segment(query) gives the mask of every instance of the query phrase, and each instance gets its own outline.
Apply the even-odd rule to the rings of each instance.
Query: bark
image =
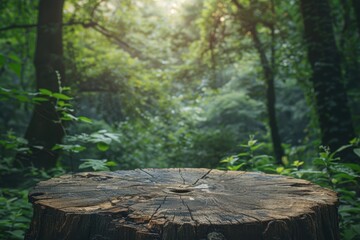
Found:
[[[26,240],[38,239],[67,240],[95,239],[120,240],[235,240],[245,239],[258,240],[286,239],[299,240],[340,240],[337,214],[338,200],[335,192],[320,187],[304,180],[275,175],[259,173],[211,170],[207,169],[139,169],[132,171],[82,173],[64,176],[39,183],[28,195],[35,209],[30,229],[25,236]]]
[[[265,81],[266,85],[266,106],[269,120],[269,124],[274,153],[277,163],[280,164],[282,163],[282,158],[284,155],[284,151],[281,145],[281,138],[279,134],[277,121],[276,116],[276,98],[274,78],[274,65],[270,63],[266,55],[264,47],[259,37],[254,25],[250,30],[255,47],[260,57],[260,60],[263,71]]]
[[[276,104],[275,79],[275,74],[274,70],[275,66],[275,58],[274,51],[275,53],[274,42],[274,33],[273,24],[270,24],[272,33],[271,36],[271,59],[270,62],[266,55],[266,50],[264,45],[261,41],[258,33],[256,29],[256,24],[258,23],[242,17],[243,13],[246,12],[248,13],[243,15],[253,16],[253,13],[251,13],[252,9],[247,9],[237,0],[232,0],[233,4],[237,6],[238,10],[238,19],[243,23],[245,27],[251,34],[252,39],[256,50],[257,50],[260,60],[264,77],[266,88],[266,107],[268,115],[269,125],[275,158],[278,164],[282,164],[282,158],[285,154],[283,149],[281,145],[282,141],[279,133],[276,115]],[[271,1],[271,10],[272,14],[275,14],[274,5]],[[251,19],[255,19],[254,15]],[[269,24],[266,25],[269,27]]]
[[[350,111],[348,105],[347,95],[342,82],[340,55],[336,45],[330,12],[330,7],[327,0],[301,0],[301,11],[303,16],[304,28],[305,32],[304,35],[308,50],[308,57],[312,70],[312,80],[315,97],[321,134],[322,144],[328,146],[333,151],[343,145],[348,144],[351,139],[355,137]],[[349,152],[343,152],[342,156],[345,160],[349,160],[353,159],[353,155]]]
[[[340,0],[343,12],[342,16],[343,20],[343,24],[339,42],[339,49],[341,52],[341,60],[344,71],[344,85],[347,92],[349,96],[354,96],[349,98],[349,106],[354,117],[360,115],[360,110],[358,106],[357,97],[360,92],[360,67],[358,55],[359,55],[359,47],[358,40],[360,36],[360,23],[356,24],[356,20],[360,20],[360,14],[359,12],[355,12],[356,19],[353,19],[352,8],[352,4],[350,0]],[[360,11],[360,1],[357,0],[353,2],[354,10],[356,11],[356,4],[358,4],[357,10]],[[353,33],[357,30],[359,31],[358,35]],[[355,119],[352,120],[356,121]]]
[[[342,0],[340,1],[343,11],[343,24],[339,44],[339,49],[341,52],[341,59],[345,72],[345,89],[349,92],[354,91],[354,89],[359,89],[360,83],[359,79],[360,75],[358,59],[358,51],[354,50],[358,48],[358,42],[353,41],[354,37],[354,33],[356,27],[353,23],[351,7],[351,2],[348,0]],[[359,39],[360,35],[360,25],[358,25],[359,36],[356,38]],[[360,13],[356,13],[356,17],[360,17]],[[360,1],[355,1],[358,3],[360,7]],[[354,9],[356,3],[353,1]],[[360,8],[358,9],[360,12]]]
[[[62,85],[64,84],[65,71],[63,61],[62,30],[62,21],[64,0],[40,0],[38,10],[38,18],[37,37],[34,64],[36,72],[36,86],[37,90],[42,88],[47,89],[53,92],[59,92],[59,81],[58,76],[60,76]],[[32,153],[25,156],[21,156],[21,163],[25,165],[32,164],[37,167],[51,168],[56,165],[57,154],[50,149],[56,144],[61,143],[64,133],[63,127],[59,122],[59,116],[55,108],[55,101],[51,100],[52,101],[36,104],[34,109],[33,114],[26,132],[25,137],[28,141],[30,146],[42,146],[44,149],[32,148]]]

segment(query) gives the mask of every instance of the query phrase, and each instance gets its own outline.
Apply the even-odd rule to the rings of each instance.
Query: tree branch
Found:
[[[15,29],[23,29],[34,28],[38,26],[38,24],[22,24],[18,25],[16,24],[12,24],[14,25],[5,26],[7,27],[0,28],[0,31],[5,31]]]
[[[133,52],[137,52],[134,54],[140,55],[140,53],[136,50],[132,48],[125,42],[116,36],[117,35],[106,28],[102,26],[97,23],[94,24],[93,29],[100,33],[109,39],[111,39],[115,41],[119,46],[125,50],[130,53]]]
[[[0,28],[0,32],[3,31],[11,30],[16,29],[24,29],[35,28],[39,26],[38,24],[13,24],[2,28]],[[80,25],[84,27],[85,28],[93,27],[97,24],[95,22],[91,21],[77,22],[79,21],[69,21],[71,22],[63,23],[62,26],[67,26]]]
[[[137,57],[141,59],[150,60],[157,64],[162,64],[156,59],[152,58],[143,56],[143,54],[138,50],[132,47],[118,37],[117,38],[117,34],[109,30],[103,26],[94,21],[90,20],[86,20],[88,21],[81,21],[83,22],[75,21],[70,21],[66,23],[63,23],[62,26],[68,26],[79,25],[85,28],[91,28],[98,32],[119,46],[133,57]],[[38,24],[14,24],[6,27],[0,28],[0,32],[15,29],[27,29],[34,28],[38,27]]]

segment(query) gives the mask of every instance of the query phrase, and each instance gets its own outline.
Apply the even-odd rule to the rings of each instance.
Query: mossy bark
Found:
[[[322,144],[330,147],[330,151],[335,151],[340,147],[349,143],[349,141],[355,137],[351,114],[348,105],[347,95],[343,83],[341,68],[340,55],[335,41],[335,37],[332,24],[332,18],[330,14],[330,8],[328,0],[301,0],[301,11],[303,16],[304,28],[304,35],[308,50],[308,57],[312,70],[312,74],[311,78],[313,85],[315,100],[321,132]],[[355,156],[345,151],[340,154],[344,161],[355,159]]]
[[[40,88],[47,89],[53,92],[59,92],[59,76],[63,85],[65,78],[65,70],[63,62],[62,27],[62,21],[64,0],[40,0],[38,10],[38,21],[36,47],[34,63],[36,72],[36,87],[38,91]],[[40,168],[48,168],[55,167],[57,156],[56,152],[51,149],[56,144],[61,143],[64,134],[64,130],[59,120],[59,115],[55,108],[55,100],[42,102],[35,105],[31,119],[26,132],[25,137],[28,141],[32,151],[30,154],[26,154],[18,155],[17,157],[23,165],[27,166],[31,164]],[[32,147],[33,146],[41,146],[42,148]]]

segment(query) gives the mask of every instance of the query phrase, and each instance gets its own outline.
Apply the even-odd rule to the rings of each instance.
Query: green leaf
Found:
[[[64,101],[59,100],[57,103],[58,106],[63,107],[72,107],[72,105],[68,103],[67,103]]]
[[[5,93],[9,93],[12,91],[9,89],[5,89],[7,88],[0,87],[0,92]]]
[[[228,170],[235,171],[239,170],[240,168],[246,164],[247,163],[241,163],[241,164],[233,166],[227,166]]]
[[[353,150],[355,154],[359,157],[360,157],[360,148],[357,148]]]
[[[254,151],[255,151],[260,148],[265,144],[261,143],[260,144],[251,146],[251,150]]]
[[[44,146],[32,146],[32,148],[39,149],[39,150],[43,150],[44,148]]]
[[[276,171],[279,175],[281,173],[286,169],[284,167],[278,167],[277,166]]]
[[[287,156],[283,156],[281,160],[281,162],[282,162],[284,166],[288,166],[289,164],[289,160]]]
[[[360,173],[360,166],[359,164],[351,163],[343,163],[343,165],[349,168],[358,173]]]
[[[22,68],[20,63],[12,63],[8,64],[9,69],[13,71],[19,78],[21,74],[21,68]]]
[[[325,173],[321,171],[313,170],[300,170],[297,172],[301,172],[303,174],[307,174],[311,175],[309,174],[316,175],[325,175]]]
[[[92,120],[88,118],[83,116],[79,116],[78,119],[83,122],[88,123],[92,123]]]
[[[108,150],[110,146],[107,144],[103,142],[98,142],[97,145],[98,150],[103,151],[107,151]]]
[[[326,166],[326,161],[325,161],[321,158],[317,158],[313,160],[313,164],[316,166]]]
[[[52,96],[52,92],[50,90],[41,88],[40,90],[39,88],[39,92],[44,95],[51,96]]]
[[[106,161],[106,166],[111,167],[116,167],[118,164],[116,162],[112,161],[108,161],[107,163]]]
[[[102,131],[99,131],[90,135],[90,137],[91,137],[89,141],[95,143],[103,142],[104,143],[108,145],[111,144],[112,140],[112,138],[106,135],[110,133],[108,133],[101,130]]]
[[[254,156],[253,159],[256,160],[268,160],[272,158],[271,156],[267,155],[256,155],[258,156]]]
[[[31,99],[34,101],[32,102],[44,102],[49,101],[49,99],[41,97],[35,97]]]
[[[63,150],[69,152],[78,153],[86,149],[86,148],[82,146],[77,144],[73,145],[58,144],[56,145],[51,149],[54,150]]]
[[[24,148],[20,148],[14,149],[18,152],[26,152],[30,151],[30,148],[26,147],[22,147]]]
[[[21,95],[17,95],[16,98],[18,101],[23,102],[29,102],[29,98],[27,96]]]
[[[251,147],[255,145],[257,141],[257,140],[252,139],[248,141],[248,146]]]
[[[82,169],[91,168],[95,171],[108,171],[110,170],[106,165],[107,160],[89,159],[82,159],[80,160],[85,162],[79,165],[79,169]]]
[[[24,231],[22,230],[15,230],[13,231],[9,231],[7,232],[13,236],[11,237],[14,237],[16,239],[23,239],[24,235]]]
[[[229,163],[233,162],[234,158],[235,157],[232,156],[228,157],[220,161],[220,163]]]
[[[62,91],[70,91],[72,89],[69,87],[62,87]]]
[[[68,121],[76,121],[79,119],[71,114],[67,113],[63,113],[63,117],[62,115],[61,120]]]
[[[71,100],[72,98],[64,94],[60,93],[54,93],[52,96],[57,99],[66,100]]]
[[[299,167],[303,165],[305,163],[302,161],[295,160],[292,164],[292,166],[297,167]]]
[[[114,141],[119,142],[120,142],[119,139],[119,134],[112,133],[108,133],[108,132],[103,135],[106,136],[108,138],[109,138]]]
[[[332,153],[331,156],[332,157],[337,153],[338,153],[348,148],[352,147],[352,145],[346,145],[342,146]]]
[[[358,177],[359,177],[352,169],[344,165],[340,164],[333,166],[332,169],[336,173],[344,173],[349,175],[355,178]]]
[[[21,61],[21,60],[18,56],[14,54],[11,54],[7,57],[10,59],[16,62],[20,63]]]

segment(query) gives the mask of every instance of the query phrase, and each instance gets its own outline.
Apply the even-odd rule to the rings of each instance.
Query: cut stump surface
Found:
[[[339,239],[337,208],[338,202],[336,193],[313,184],[307,181],[283,176],[249,172],[239,172],[202,169],[139,169],[130,171],[82,173],[67,175],[41,182],[30,192],[29,198],[34,208],[33,220],[25,238],[30,240],[75,240],[80,239],[107,240],[212,240],[216,239],[237,240],[275,239],[328,240]]]

